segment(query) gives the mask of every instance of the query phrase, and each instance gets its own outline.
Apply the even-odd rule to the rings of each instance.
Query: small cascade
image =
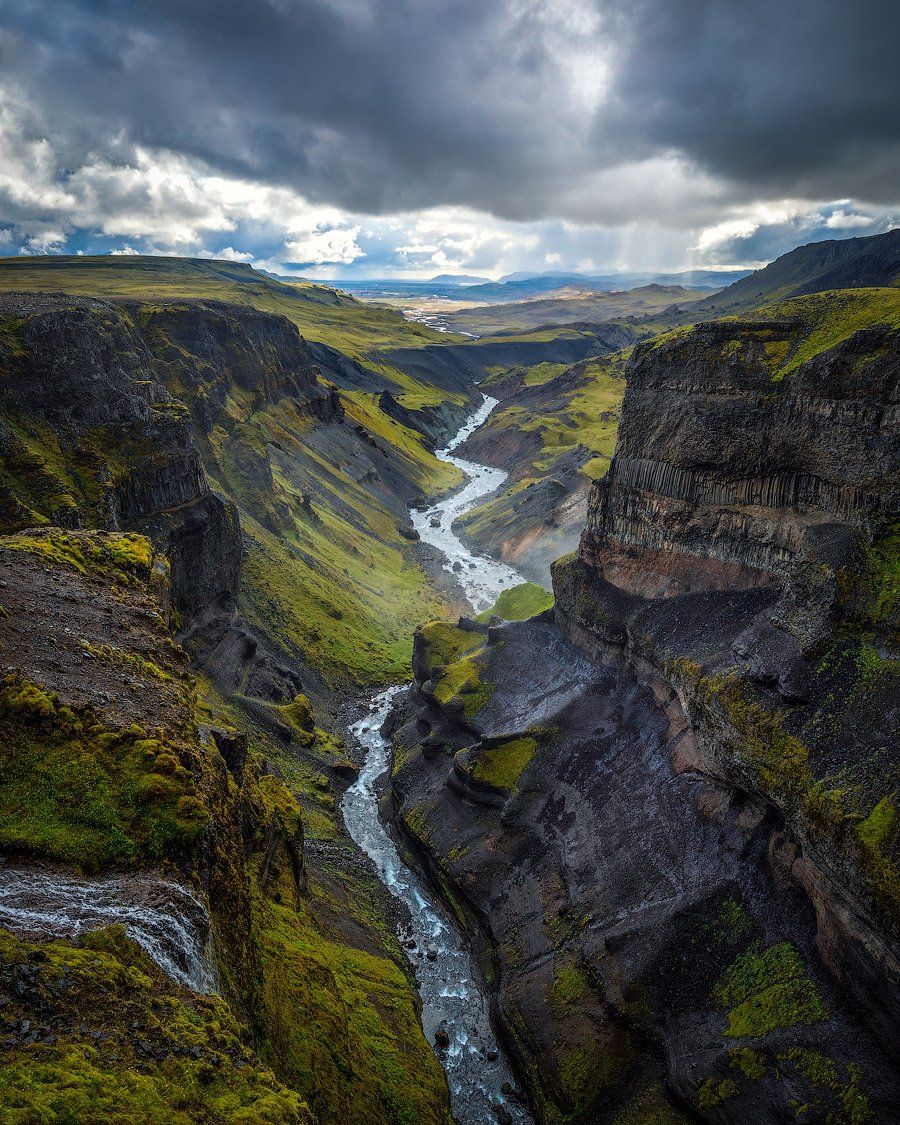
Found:
[[[0,924],[23,936],[71,939],[82,933],[115,924],[123,925],[126,931],[169,977],[199,994],[216,991],[215,972],[209,949],[210,920],[205,905],[187,887],[152,873],[123,873],[88,879],[51,866],[16,866],[11,863],[0,867]]]

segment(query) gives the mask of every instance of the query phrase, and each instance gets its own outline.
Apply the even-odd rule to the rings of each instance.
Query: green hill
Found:
[[[64,256],[21,257],[0,259],[0,291],[56,291],[76,295],[104,297],[215,299],[286,315],[309,341],[326,343],[356,358],[375,348],[419,345],[447,339],[445,335],[421,325],[410,323],[394,310],[366,305],[337,290],[300,281],[294,283],[280,282],[240,262],[134,255]]]
[[[707,320],[719,316],[745,313],[774,301],[828,290],[900,286],[900,228],[881,235],[813,243],[797,248],[781,256],[762,269],[736,282],[719,293],[678,311],[670,317],[671,322]]]

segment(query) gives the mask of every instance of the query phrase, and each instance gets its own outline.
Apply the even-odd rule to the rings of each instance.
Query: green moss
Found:
[[[862,1125],[871,1120],[870,1104],[863,1087],[863,1077],[861,1069],[855,1064],[851,1063],[846,1066],[846,1078],[842,1077],[840,1065],[834,1060],[808,1048],[793,1047],[779,1056],[780,1061],[791,1063],[811,1087],[808,1111],[833,1125]]]
[[[900,902],[900,879],[895,860],[900,839],[900,820],[892,797],[884,797],[872,810],[866,818],[856,825],[856,834],[862,849],[868,871],[882,895],[894,902]]]
[[[814,983],[808,978],[800,955],[794,946],[786,941],[763,950],[757,945],[738,957],[715,986],[714,997],[721,1007],[728,1010],[727,1036],[737,1038],[762,1036],[777,1029],[818,1022],[828,1018],[828,1012]]]
[[[433,681],[434,698],[444,706],[456,700],[466,718],[471,718],[488,703],[497,686],[484,678],[487,656],[487,640],[486,631],[466,629],[444,622],[432,622],[416,630],[419,639],[422,674]]]
[[[769,711],[750,697],[750,687],[737,676],[703,677],[699,667],[680,660],[666,665],[673,676],[694,690],[702,708],[719,707],[735,733],[729,748],[735,763],[750,773],[752,783],[788,812],[800,816],[807,826],[821,834],[827,834],[835,846],[855,853],[853,860],[883,906],[892,911],[900,901],[900,877],[896,865],[897,824],[891,813],[894,798],[890,794],[872,808],[872,797],[867,800],[826,778],[814,778],[807,744],[785,730],[783,711]],[[866,648],[855,639],[856,689],[883,675],[894,677],[897,662],[858,656]]]
[[[563,962],[554,966],[552,995],[553,1003],[558,1007],[565,1008],[579,1002],[592,995],[589,983],[582,970],[577,964]]]
[[[245,427],[214,433],[212,447],[204,454],[218,486],[238,502],[247,549],[243,570],[241,607],[247,618],[299,660],[324,676],[335,687],[397,680],[409,674],[413,629],[424,618],[454,612],[446,597],[437,592],[419,562],[417,550],[399,531],[396,512],[386,501],[377,479],[369,484],[361,475],[351,452],[347,462],[325,456],[288,399],[253,414]],[[409,482],[407,487],[429,489],[428,466],[441,464],[417,442],[418,457],[407,458],[399,436],[396,445],[382,444],[392,472]],[[273,441],[278,443],[277,458],[268,452]]]
[[[105,727],[90,708],[72,709],[38,686],[8,675],[0,684],[0,844],[92,868],[111,863],[155,859],[188,844],[205,826],[209,818],[192,776],[167,743],[136,726],[116,730]]]
[[[125,669],[142,676],[162,682],[171,682],[173,678],[172,674],[161,667],[153,660],[148,657],[136,652],[110,645],[95,645],[82,640],[81,645],[83,651],[89,653],[96,659],[113,666]]]
[[[542,362],[527,369],[524,382],[526,386],[531,387],[543,384],[554,378],[567,369],[565,364],[549,362]]]
[[[554,601],[552,592],[548,591],[543,587],[534,583],[526,582],[503,591],[492,608],[480,614],[477,618],[482,621],[489,621],[495,615],[507,621],[516,621],[528,619],[552,607]]]
[[[421,1034],[409,981],[395,961],[342,940],[322,925],[322,914],[334,908],[319,898],[321,891],[314,888],[312,900],[297,912],[284,905],[257,899],[254,907],[255,925],[262,957],[262,1012],[266,1040],[265,1057],[292,1087],[308,1092],[309,1105],[318,1120],[388,1122],[399,1125],[449,1125],[443,1072]]]
[[[602,1037],[588,1033],[588,1026],[594,1031],[592,1025],[582,1026],[587,1034],[582,1037],[558,1043],[555,1052],[561,1095],[559,1101],[563,1112],[555,1118],[560,1121],[576,1120],[609,1091],[625,1081],[638,1056],[636,1045],[630,1033],[625,1029],[612,1025],[605,1027]],[[549,1121],[555,1119],[548,1114]]]
[[[429,672],[437,667],[452,664],[461,658],[482,650],[486,643],[486,633],[467,630],[443,621],[433,621],[420,627],[417,631],[423,639],[426,668]]]
[[[697,1101],[700,1109],[708,1109],[719,1105],[737,1094],[737,1085],[733,1079],[729,1078],[720,1079],[716,1078],[708,1078],[700,1086],[697,1093]]]
[[[282,836],[291,839],[297,836],[302,830],[302,814],[297,800],[282,778],[272,773],[266,773],[258,779],[257,788],[264,811],[263,824],[273,824]]]
[[[27,354],[22,339],[21,333],[25,322],[23,318],[3,314],[0,318],[0,347],[6,352],[6,356],[12,358],[19,358]]]
[[[838,572],[838,585],[842,601],[851,619],[864,629],[895,634],[900,624],[900,521],[892,520],[885,524],[866,551],[863,565],[860,569],[846,568]]]
[[[900,293],[897,289],[883,288],[861,288],[820,292],[793,298],[761,309],[759,314],[777,319],[795,319],[803,325],[797,332],[789,352],[785,349],[773,358],[778,364],[774,378],[779,379],[791,375],[804,363],[847,339],[857,331],[877,325],[884,325],[893,329],[900,329]]]
[[[43,525],[65,516],[74,518],[78,510],[79,485],[75,468],[62,453],[57,435],[39,420],[7,414],[3,418],[8,437],[0,457],[0,493],[4,498],[0,503],[0,528],[5,533]]]
[[[37,1044],[16,1043],[0,1058],[0,1087],[3,1091],[2,1120],[13,1125],[31,1125],[36,1122],[126,1121],[186,1125],[196,1121],[299,1123],[312,1121],[300,1096],[284,1087],[247,1047],[225,1002],[218,996],[198,997],[172,984],[118,926],[84,935],[78,945],[60,941],[28,943],[0,929],[0,965],[9,967],[27,962],[32,975],[27,993],[20,989],[3,1014],[8,1018],[30,1019],[33,1027],[50,1025],[55,1042],[46,1035]],[[142,1042],[163,1057],[153,1057],[141,1047]],[[94,1029],[102,1030],[103,1040],[93,1039]]]
[[[140,535],[125,533],[64,531],[58,528],[48,528],[4,537],[3,548],[32,555],[44,565],[61,567],[85,575],[94,575],[104,577],[122,585],[130,585],[149,578],[153,563],[153,549],[148,539]]]
[[[347,392],[345,396],[345,408],[347,415],[365,427],[375,438],[389,445],[402,460],[407,475],[414,484],[433,493],[441,493],[462,484],[462,472],[454,465],[436,460],[422,435],[385,414],[379,407],[377,393]],[[411,406],[406,400],[404,395],[404,405]]]
[[[698,680],[699,696],[707,702],[716,702],[722,706],[739,738],[737,749],[741,759],[758,775],[759,782],[767,792],[781,795],[789,804],[801,803],[813,782],[809,761],[809,750],[801,741],[784,730],[782,713],[769,711],[749,697],[742,681],[737,676],[721,676]]]
[[[423,569],[408,557],[409,545],[386,543],[376,535],[363,533],[325,513],[320,525],[307,529],[295,543],[268,530],[243,512],[242,524],[251,537],[244,565],[241,604],[248,618],[302,662],[321,673],[331,684],[364,684],[404,678],[409,673],[413,631],[422,614],[446,612],[447,604],[429,585]],[[395,536],[395,521],[391,520],[391,530],[384,535]]]
[[[315,723],[312,707],[307,697],[303,694],[297,694],[290,704],[279,707],[279,713],[284,721],[299,732],[310,734],[314,731]]]
[[[766,1073],[765,1057],[747,1046],[741,1048],[733,1048],[729,1053],[729,1062],[731,1067],[738,1070],[748,1079],[755,1081],[762,1079]]]
[[[473,779],[500,789],[511,790],[516,787],[522,774],[531,762],[537,749],[538,741],[534,736],[524,736],[479,750],[473,769]]]
[[[434,696],[438,702],[445,705],[454,700],[462,700],[462,712],[466,718],[471,718],[486,706],[492,697],[496,688],[495,684],[482,678],[484,667],[484,659],[480,656],[467,656],[446,667],[442,672],[434,674]]]

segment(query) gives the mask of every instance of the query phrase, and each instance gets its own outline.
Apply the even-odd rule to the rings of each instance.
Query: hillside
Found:
[[[720,292],[672,316],[672,321],[687,320],[692,322],[717,316],[741,314],[765,304],[791,297],[833,289],[900,286],[900,228],[882,235],[818,242],[799,247],[783,255],[765,267],[736,282]]]
[[[456,470],[436,460],[426,434],[385,414],[375,390],[339,389],[325,379],[291,318],[266,310],[254,277],[246,286],[253,299],[227,303],[197,293],[237,294],[238,282],[189,263],[163,264],[145,299],[125,266],[91,270],[77,259],[51,270],[56,295],[35,290],[0,295],[0,516],[3,652],[19,678],[7,678],[0,707],[7,758],[0,795],[0,826],[7,857],[3,879],[56,887],[69,869],[42,874],[45,860],[79,865],[100,879],[113,863],[160,902],[159,867],[208,907],[220,997],[199,1002],[116,931],[83,948],[71,937],[36,952],[27,941],[4,937],[4,975],[37,958],[53,962],[9,1011],[28,1033],[4,1059],[3,1088],[26,1115],[55,1100],[77,1119],[98,1104],[112,1121],[143,1106],[154,1121],[183,1110],[218,1121],[224,1104],[257,1120],[293,1122],[312,1119],[392,1121],[395,1104],[436,1125],[445,1120],[446,1082],[416,1019],[417,996],[377,881],[344,831],[336,805],[353,772],[333,714],[364,685],[402,676],[410,664],[412,628],[422,614],[455,609],[453,594],[431,578],[408,518],[408,503],[456,484]],[[395,372],[399,382],[451,412],[466,411],[466,397]],[[86,287],[97,276],[97,289],[126,288],[129,296],[86,297],[58,292]],[[29,1072],[29,1045],[40,1036],[45,1064],[39,1075]],[[344,315],[361,314],[363,340],[370,315],[353,301]],[[56,988],[59,974],[74,984],[71,1000]],[[79,1004],[98,1013],[84,1033]],[[402,343],[406,326],[399,317],[388,338]],[[98,1055],[94,1032],[109,1042]]]
[[[576,547],[586,515],[587,497],[593,479],[604,474],[612,457],[621,402],[625,389],[623,374],[630,348],[570,365],[547,363],[527,367],[500,368],[481,386],[501,402],[486,422],[462,447],[463,455],[507,470],[510,475],[500,490],[463,517],[458,526],[477,547],[514,565],[525,577],[549,587],[551,562]]]
[[[365,306],[338,290],[307,282],[280,282],[246,264],[224,261],[133,255],[82,257],[56,255],[0,258],[0,290],[37,291],[58,291],[78,295],[150,299],[201,298],[225,301],[287,316],[309,341],[328,343],[352,355],[362,354],[374,348],[437,339],[435,334],[420,326],[411,326],[392,311]]]

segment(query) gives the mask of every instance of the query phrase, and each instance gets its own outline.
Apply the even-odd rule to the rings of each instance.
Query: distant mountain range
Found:
[[[492,281],[468,275],[443,274],[428,280],[384,279],[338,279],[319,282],[361,297],[376,298],[436,298],[497,303],[526,299],[553,293],[561,289],[604,292],[630,289],[651,284],[674,285],[692,289],[718,289],[748,275],[746,270],[693,270],[676,273],[628,272],[595,274],[567,272],[517,273]],[[296,281],[296,277],[274,274],[279,280]]]
[[[681,286],[652,284],[623,291],[596,291],[577,286],[568,286],[528,300],[509,301],[465,307],[457,312],[444,313],[440,318],[440,326],[450,331],[482,336],[502,332],[531,329],[549,324],[600,323],[626,317],[650,317],[664,314],[676,305],[695,304],[706,292]]]
[[[462,274],[441,274],[430,279],[431,284],[467,285],[471,284],[486,283],[491,279],[481,276]]]

